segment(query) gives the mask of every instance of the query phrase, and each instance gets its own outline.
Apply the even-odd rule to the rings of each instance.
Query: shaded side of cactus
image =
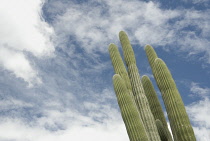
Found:
[[[149,138],[147,134],[144,126],[137,109],[132,100],[130,96],[127,88],[124,81],[119,74],[115,74],[113,77],[113,82],[114,88],[118,102],[118,104],[120,108],[122,117],[125,124],[128,135],[130,139],[130,141],[149,141]]]
[[[169,139],[168,138],[166,129],[163,125],[162,122],[158,119],[156,119],[156,125],[158,129],[159,134],[161,139],[161,141],[174,141]]]
[[[169,130],[168,129],[168,128],[165,116],[160,103],[158,99],[158,97],[153,86],[151,81],[149,77],[145,75],[143,75],[141,81],[142,79],[142,84],[147,98],[150,106],[150,108],[152,112],[155,119],[155,120],[159,119],[162,123],[166,131],[166,133],[168,140],[172,141],[173,140]]]
[[[128,73],[131,83],[132,89],[136,103],[137,106],[143,122],[150,139],[150,140],[155,141],[160,141],[160,139],[157,128],[155,122],[154,118],[150,109],[148,101],[145,95],[143,87],[141,83],[140,77],[137,66],[136,67],[136,62],[133,50],[129,40],[125,32],[123,31],[122,30],[119,34],[120,40],[122,47],[125,61],[128,69]]]
[[[162,94],[162,95],[170,123],[172,130],[176,136],[178,141],[196,141],[196,140],[193,129],[190,123],[189,117],[188,116],[183,102],[179,92],[173,79],[171,74],[163,60],[159,59],[161,58],[156,58],[154,67],[156,75],[156,80],[159,88]]]

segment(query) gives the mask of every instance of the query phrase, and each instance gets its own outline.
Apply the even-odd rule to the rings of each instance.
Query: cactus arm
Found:
[[[152,46],[148,45],[146,45],[144,49],[145,49],[146,55],[152,71],[154,77],[158,86],[158,84],[162,82],[158,81],[157,77],[157,73],[155,67],[155,59],[158,58],[158,57],[155,51]],[[174,140],[176,141],[178,140],[177,138],[177,134],[176,136],[175,131],[172,131],[175,129],[171,128],[173,135]],[[163,94],[162,97],[163,99]]]
[[[130,139],[130,141],[149,141],[149,139],[145,129],[142,121],[139,114],[137,109],[132,100],[130,96],[127,88],[124,81],[119,74],[115,74],[113,77],[113,82],[114,88],[118,102],[118,104],[120,108],[122,117],[125,124],[128,135]]]
[[[145,91],[146,96],[148,100],[150,107],[151,110],[156,121],[158,118],[162,123],[165,129],[167,134],[165,135],[169,136],[167,138],[171,141],[173,140],[169,130],[167,124],[161,105],[158,99],[158,97],[153,86],[151,81],[149,77],[145,75],[143,75],[141,81],[142,79],[142,84]]]
[[[129,40],[125,32],[123,31],[122,30],[119,34],[120,40],[122,47],[125,61],[128,69],[128,73],[131,83],[132,89],[136,103],[137,106],[143,122],[147,132],[150,138],[150,140],[155,141],[160,141],[160,139],[157,128],[155,122],[154,118],[150,109],[148,101],[145,95],[143,87],[141,83],[140,77],[137,66],[136,67],[136,62],[133,50]]]
[[[180,141],[196,141],[196,140],[193,129],[190,123],[189,117],[188,116],[183,102],[179,92],[173,79],[171,74],[163,60],[159,59],[161,58],[156,58],[155,60],[155,64],[154,68],[156,73],[156,77],[158,86],[162,94],[162,95],[168,116],[172,130],[173,134],[174,134],[177,136],[177,140]]]
[[[154,50],[151,46],[147,45],[145,48],[146,54],[153,72],[154,77],[159,88],[161,92],[168,116],[168,117],[172,131],[173,136],[175,141],[195,141],[196,139],[194,133],[184,106],[184,104],[178,90],[170,72],[167,67],[165,63],[161,59],[157,58],[157,55]]]

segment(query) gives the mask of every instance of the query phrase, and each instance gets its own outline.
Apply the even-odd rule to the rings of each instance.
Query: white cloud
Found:
[[[209,104],[210,100],[206,98],[207,99],[204,99],[196,103],[191,104],[193,105],[187,106],[189,107],[188,111],[190,111],[190,114],[193,120],[193,121],[197,122],[200,125],[206,127],[210,129],[210,118],[209,111],[210,113],[210,108]]]
[[[63,111],[55,110],[44,110],[45,116],[37,118],[36,122],[30,124],[26,123],[19,119],[1,118],[0,127],[0,131],[5,133],[0,135],[0,140],[31,141],[55,141],[59,140],[66,141],[72,140],[73,141],[96,141],[100,139],[102,141],[112,140],[121,141],[127,141],[129,140],[126,132],[125,127],[120,116],[120,113],[114,109],[108,106],[108,109],[102,109],[97,113],[100,117],[104,117],[104,113],[108,116],[101,121],[94,120],[95,115],[90,114],[86,115],[77,112],[72,109]],[[101,106],[97,105],[99,110]],[[93,106],[89,107],[90,108]]]
[[[41,15],[41,10],[43,1],[41,0],[33,1],[35,0],[27,0],[29,1],[21,0],[17,1],[15,0],[11,0],[3,1],[5,0],[0,0],[0,18],[1,16],[0,23],[0,52],[1,56],[0,61],[0,65],[4,68],[14,73],[18,77],[22,78],[30,84],[35,83],[40,83],[40,81],[37,74],[38,74],[33,66],[24,54],[24,52],[28,52],[38,57],[45,56],[49,56],[55,50],[51,42],[51,35],[53,34],[53,30],[43,19]]]
[[[0,63],[4,68],[8,70],[13,71],[14,74],[18,77],[22,78],[27,82],[29,82],[29,86],[31,86],[33,82],[38,83],[38,84],[42,82],[41,81],[37,76],[37,72],[32,68],[30,63],[27,59],[22,52],[18,52],[5,48],[1,47],[3,48],[0,48]]]
[[[196,137],[198,141],[209,141],[210,139],[210,117],[209,112],[210,114],[210,108],[209,104],[210,102],[209,98],[206,98],[197,102],[187,106],[187,111],[192,122],[194,126],[193,126]]]
[[[84,127],[86,126],[73,126],[69,129],[63,130],[56,132],[51,132],[42,128],[38,127],[32,127],[25,125],[19,121],[7,121],[4,123],[0,124],[0,131],[5,133],[0,136],[0,140],[5,140],[26,141],[70,141],[68,140],[77,141],[96,141],[100,139],[102,141],[113,140],[113,139],[117,141],[127,141],[129,140],[126,133],[124,129],[124,125],[121,123],[115,122],[117,123],[111,122],[109,122],[110,126],[106,127],[108,126],[102,124],[98,124],[90,126]]]
[[[7,97],[0,101],[0,110],[2,111],[3,115],[0,116],[0,131],[5,133],[0,135],[0,141],[8,141],[12,140],[19,141],[67,141],[71,140],[74,141],[98,141],[99,139],[102,141],[112,140],[121,141],[127,141],[129,140],[124,123],[123,122],[120,113],[110,100],[112,100],[115,96],[113,91],[109,89],[105,89],[100,92],[101,96],[97,93],[96,93],[91,89],[85,91],[88,93],[91,91],[91,95],[96,98],[94,99],[91,98],[82,100],[83,99],[77,99],[76,96],[71,94],[72,93],[65,94],[59,90],[59,94],[55,94],[56,98],[54,99],[48,93],[46,99],[39,99],[45,103],[43,104],[38,104],[32,101],[28,103],[23,100],[19,100],[11,97]],[[68,100],[69,105],[60,100],[62,99]],[[34,96],[29,94],[30,99],[34,99],[38,95]],[[69,106],[64,106],[65,103]]]
[[[194,131],[196,135],[197,140],[200,141],[209,141],[210,139],[210,114],[209,116],[210,110],[210,104],[209,106],[210,101],[209,96],[210,92],[210,88],[206,87],[204,88],[200,87],[198,83],[192,82],[191,85],[190,91],[193,93],[192,96],[197,96],[201,97],[201,100],[198,101],[191,104],[186,107],[188,114],[193,124]]]

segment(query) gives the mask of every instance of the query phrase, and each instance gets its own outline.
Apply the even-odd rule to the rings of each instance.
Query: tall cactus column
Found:
[[[153,74],[156,80],[158,86],[161,92],[162,96],[166,109],[170,123],[172,131],[175,141],[196,141],[195,135],[189,120],[189,118],[186,112],[182,99],[174,81],[171,74],[166,65],[160,58],[157,58],[157,56],[154,50],[151,46],[146,46],[145,49],[147,56],[153,72]]]
[[[155,121],[151,111],[149,105],[148,101],[145,95],[143,87],[141,83],[140,77],[137,66],[136,67],[136,62],[133,50],[130,44],[130,42],[125,32],[123,31],[122,30],[119,34],[120,39],[123,50],[124,57],[128,70],[129,77],[131,82],[132,89],[136,103],[137,106],[143,122],[147,132],[149,136],[151,141],[160,141],[160,139],[157,128],[155,124]]]
[[[147,57],[147,58],[149,62],[153,75],[156,81],[157,84],[157,78],[156,77],[157,73],[154,71],[157,69],[154,69],[155,65],[155,59],[158,58],[158,57],[155,51],[152,46],[148,45],[145,46],[145,50]],[[177,141],[178,141],[177,137],[173,128],[171,128],[173,135],[174,140]]]
[[[133,102],[136,104],[135,101],[134,96],[132,90],[132,88],[128,74],[122,59],[121,57],[117,46],[113,44],[110,44],[109,47],[109,52],[112,63],[115,73],[120,75],[125,82],[127,88],[130,96],[131,96]]]
[[[116,74],[113,76],[113,80],[114,88],[117,98],[119,107],[120,107],[122,117],[125,124],[130,141],[150,141],[147,134],[142,121],[140,117],[139,113],[136,107],[131,98],[127,88],[124,81],[119,74]]]
[[[158,99],[158,97],[153,86],[151,81],[149,77],[145,75],[142,78],[142,84],[144,88],[145,93],[149,103],[150,107],[151,110],[156,121],[157,119],[161,121],[161,125],[162,123],[163,125],[165,129],[164,129],[166,133],[167,139],[167,141],[173,141],[172,137],[169,130],[168,129],[168,128],[165,116],[160,103]]]

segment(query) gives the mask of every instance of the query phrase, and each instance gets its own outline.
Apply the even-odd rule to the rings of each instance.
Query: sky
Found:
[[[114,72],[108,52],[108,47],[111,42],[118,46],[121,53],[122,51],[118,37],[118,33],[122,30],[128,34],[136,56],[137,64],[141,76],[148,75],[151,79],[158,94],[160,100],[163,106],[161,95],[156,85],[143,47],[147,44],[152,45],[160,58],[164,60],[171,72],[176,83],[184,103],[195,133],[197,141],[210,141],[210,135],[210,46],[210,0],[132,0],[128,1],[122,0],[17,0],[0,0],[0,134],[0,141],[99,141],[105,141],[109,140],[122,141],[129,141],[124,124],[121,117],[115,94],[113,89],[112,78]]]

